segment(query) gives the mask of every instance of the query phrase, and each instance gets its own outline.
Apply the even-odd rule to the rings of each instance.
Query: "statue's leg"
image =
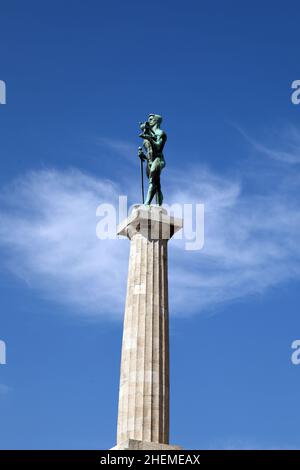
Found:
[[[157,193],[158,200],[158,204],[161,206],[163,202],[163,194],[161,190],[160,177],[161,169],[165,167],[165,162],[160,160],[159,158],[156,158],[153,163],[149,166],[149,184],[148,191],[145,203],[145,205],[150,205],[156,193]]]
[[[161,188],[158,192],[158,202],[159,206],[161,206],[163,202],[163,194],[161,190]]]
[[[156,160],[151,164],[150,168],[149,177],[149,184],[148,191],[145,203],[145,205],[150,205],[157,191],[157,184],[159,177],[158,172],[158,168]]]
[[[149,180],[149,184],[148,191],[145,203],[145,205],[150,205],[154,196],[156,191],[155,190],[153,186],[153,183],[151,181],[151,177]]]
[[[165,162],[164,160],[160,160],[158,165],[159,165],[158,175],[157,190],[157,194],[158,202],[159,206],[161,206],[163,202],[163,194],[161,190],[161,186],[160,177],[161,171],[165,166]]]
[[[157,175],[157,182],[156,187],[157,197],[158,205],[161,206],[163,202],[163,194],[161,190],[160,177],[160,175]]]
[[[149,179],[149,183],[147,195],[145,203],[145,205],[150,205],[156,192],[156,188],[155,184],[153,180],[153,176],[150,175]]]

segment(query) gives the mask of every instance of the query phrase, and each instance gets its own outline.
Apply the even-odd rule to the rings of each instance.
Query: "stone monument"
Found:
[[[175,450],[181,447],[169,445],[169,321],[168,294],[168,262],[167,245],[173,234],[182,228],[182,220],[169,216],[166,210],[161,207],[162,199],[160,184],[161,164],[154,160],[163,158],[160,150],[149,163],[149,151],[147,156],[139,150],[139,157],[148,159],[149,183],[148,195],[145,205],[136,205],[129,216],[118,228],[118,235],[128,237],[130,241],[130,250],[127,289],[123,335],[120,380],[117,439],[117,445],[112,449],[117,450]],[[151,200],[158,191],[159,206],[150,206]],[[145,138],[145,132],[140,136]]]

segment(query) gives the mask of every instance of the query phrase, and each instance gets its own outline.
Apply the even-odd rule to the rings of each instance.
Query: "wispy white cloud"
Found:
[[[136,165],[136,158],[133,158],[138,156],[138,147],[132,143],[122,140],[118,139],[114,139],[106,137],[99,137],[97,140],[98,145],[103,148],[107,152],[109,152],[120,157],[124,158],[128,161],[133,165]]]
[[[128,249],[126,242],[110,240],[102,241],[96,238],[96,208],[102,201],[115,203],[119,193],[117,186],[110,181],[98,180],[77,170],[62,172],[52,170],[50,171],[32,172],[14,182],[2,192],[0,218],[0,244],[5,248],[7,265],[14,273],[25,281],[29,287],[36,289],[49,298],[56,301],[66,303],[83,314],[112,315],[119,311],[123,301],[126,278],[126,260]]]
[[[219,175],[199,165],[180,172],[167,169],[165,189],[168,203],[204,202],[205,206],[205,245],[203,251],[184,251],[184,241],[174,239],[170,244],[170,301],[172,312],[179,315],[200,313],[229,301],[264,292],[287,281],[300,279],[300,248],[299,244],[300,220],[298,201],[299,176],[288,169],[273,180],[269,179],[263,191],[255,191],[255,174],[251,190],[245,190],[244,180],[250,176],[242,173],[235,177]],[[96,208],[102,201],[116,204],[120,189],[114,182],[84,174],[78,170],[59,171],[58,170],[33,172],[12,183],[0,194],[0,244],[5,251],[8,266],[32,288],[55,301],[69,305],[71,310],[82,314],[115,317],[122,317],[125,295],[129,244],[127,240],[100,240],[96,238]],[[263,171],[257,178],[264,179]]]
[[[273,188],[270,180],[264,194],[243,192],[242,174],[240,180],[232,180],[216,176],[207,171],[195,170],[190,174],[181,175],[181,183],[185,190],[172,194],[172,201],[185,200],[193,202],[205,201],[205,244],[203,250],[199,252],[183,251],[183,241],[172,242],[179,248],[173,261],[175,269],[170,270],[173,287],[173,304],[184,303],[184,299],[189,298],[188,311],[199,311],[227,301],[265,292],[269,288],[286,281],[300,279],[300,247],[298,242],[300,230],[300,216],[296,186],[287,185],[284,177]],[[289,173],[287,177],[290,182],[293,178]]]
[[[293,126],[289,125],[278,134],[271,133],[273,134],[268,137],[268,141],[273,141],[268,145],[259,141],[259,140],[252,137],[244,130],[240,127],[235,125],[234,126],[240,133],[251,145],[259,153],[278,161],[289,164],[300,164],[300,130]]]

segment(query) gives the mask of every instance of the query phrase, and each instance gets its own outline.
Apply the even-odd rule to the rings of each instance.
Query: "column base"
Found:
[[[111,450],[154,450],[163,451],[182,450],[181,446],[177,446],[159,443],[143,441],[131,439],[130,439],[126,441],[125,441],[110,449]]]

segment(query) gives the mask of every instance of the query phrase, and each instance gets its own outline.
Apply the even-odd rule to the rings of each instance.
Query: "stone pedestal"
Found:
[[[153,442],[140,441],[131,439],[128,440],[112,448],[111,450],[149,450],[164,451],[181,450],[182,448],[178,446],[174,446],[170,445],[157,443]]]
[[[123,336],[120,382],[117,441],[117,445],[114,449],[152,449],[158,450],[179,448],[169,445],[169,327],[168,304],[168,276],[167,243],[174,233],[182,228],[182,221],[169,216],[165,210],[156,206],[147,207],[143,206],[135,206],[130,216],[119,226],[118,234],[128,237],[131,241],[129,263],[127,291]]]

